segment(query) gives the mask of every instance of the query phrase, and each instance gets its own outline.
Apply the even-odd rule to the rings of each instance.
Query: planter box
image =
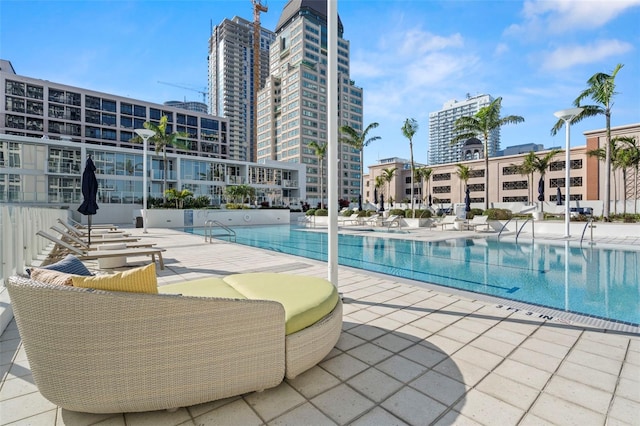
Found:
[[[240,210],[212,209],[190,210],[168,209],[147,209],[147,228],[163,228],[198,227],[204,226],[205,222],[209,220],[215,220],[227,226],[261,225],[290,224],[290,213],[288,209],[246,209]],[[137,216],[142,216],[142,212],[139,210],[133,213]]]

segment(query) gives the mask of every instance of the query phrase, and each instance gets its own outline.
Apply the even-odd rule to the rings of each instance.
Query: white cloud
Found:
[[[508,45],[505,43],[498,43],[495,48],[494,51],[494,56],[502,56],[502,55],[507,53],[510,50]]]
[[[409,55],[422,54],[428,52],[441,50],[452,47],[455,48],[461,47],[464,45],[462,36],[458,33],[452,35],[447,37],[435,35],[421,30],[408,30],[404,35],[399,51],[401,55]]]
[[[592,30],[603,26],[629,9],[640,6],[640,0],[611,0],[607,1],[561,0],[531,0],[525,2],[522,11],[525,20],[521,25],[515,24],[507,29],[506,33],[516,34],[521,33],[538,33],[542,32],[555,34],[583,29]]]
[[[633,45],[629,43],[616,40],[602,40],[591,44],[579,46],[579,45],[564,46],[544,55],[542,62],[542,67],[547,70],[555,70],[566,69],[576,65],[594,63],[610,57],[623,54],[633,49]]]

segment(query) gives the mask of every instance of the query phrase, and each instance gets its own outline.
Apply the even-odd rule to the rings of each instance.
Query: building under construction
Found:
[[[255,94],[263,85],[269,74],[269,49],[275,38],[275,33],[263,28],[258,24],[236,16],[231,19],[226,19],[212,28],[209,44],[208,66],[209,78],[209,110],[211,114],[226,117],[229,122],[229,158],[242,161],[255,161],[256,157],[255,148],[256,144],[255,135],[256,124],[255,117]],[[254,8],[261,7],[256,13],[266,9],[254,0]],[[257,29],[258,38],[254,37]]]

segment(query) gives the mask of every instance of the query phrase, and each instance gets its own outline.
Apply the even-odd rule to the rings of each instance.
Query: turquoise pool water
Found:
[[[634,325],[640,325],[640,251],[611,249],[588,246],[580,247],[561,242],[554,245],[537,242],[515,243],[482,238],[474,239],[463,238],[432,242],[386,238],[378,232],[371,235],[339,235],[338,262],[343,265],[494,296]],[[327,234],[287,225],[234,227],[238,243],[270,250],[327,261]]]

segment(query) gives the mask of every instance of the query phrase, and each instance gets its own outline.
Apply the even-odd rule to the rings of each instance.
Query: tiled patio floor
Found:
[[[341,267],[339,271],[340,290],[345,300],[343,333],[336,347],[322,363],[298,377],[266,391],[180,409],[171,413],[164,411],[143,413],[99,415],[72,412],[58,408],[43,398],[34,384],[14,321],[0,338],[0,366],[2,373],[0,392],[0,424],[49,425],[342,425],[452,425],[609,425],[640,424],[640,336],[636,333],[597,329],[590,326],[545,320],[469,295],[452,294],[445,289],[424,286],[418,283]],[[159,284],[165,284],[210,274],[223,275],[240,272],[273,271],[327,277],[325,263],[224,242],[204,243],[203,238],[164,229],[151,229],[145,238],[167,249],[165,256],[166,269],[159,272]],[[131,229],[133,233],[142,235],[139,229]]]

